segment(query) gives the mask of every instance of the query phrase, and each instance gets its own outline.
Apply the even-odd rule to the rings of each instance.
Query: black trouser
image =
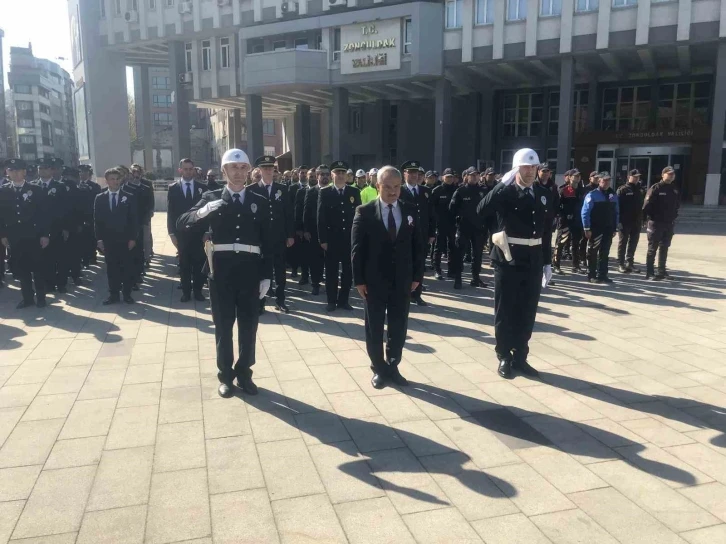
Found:
[[[406,291],[402,292],[392,289],[386,293],[369,294],[365,301],[364,307],[366,345],[367,352],[371,361],[371,368],[374,373],[387,375],[400,363],[407,332],[407,325],[409,312],[410,296]],[[385,350],[385,359],[383,345],[384,323],[387,316],[388,321],[387,340]]]
[[[335,244],[329,241],[328,249],[325,253],[325,283],[327,300],[329,304],[336,304],[340,305],[348,303],[352,280],[351,248],[349,243],[346,245],[345,243]],[[340,275],[340,289],[338,292],[339,280],[339,264],[342,268]]]
[[[13,273],[20,282],[21,291],[23,299],[27,303],[33,303],[34,299],[34,293],[39,301],[44,300],[46,291],[46,278],[43,273],[43,253],[48,250],[41,248],[39,238],[10,240],[12,251]]]
[[[142,279],[142,275],[144,268],[144,252],[143,235],[140,229],[136,237],[136,245],[131,251],[132,266],[133,272],[133,283],[141,283]],[[204,263],[202,260],[202,267]]]
[[[284,303],[285,299],[286,273],[285,250],[274,253],[272,258],[275,283],[275,297],[277,303]],[[265,298],[261,298],[259,303],[260,307],[264,307],[265,303]]]
[[[542,275],[543,269],[541,265],[535,266],[515,266],[495,264],[494,276],[495,290],[495,331],[496,343],[495,350],[499,358],[503,358],[520,363],[526,361],[529,350],[528,344],[534,325],[541,288]]]
[[[456,226],[439,226],[436,238],[436,247],[434,253],[434,266],[437,271],[441,271],[441,260],[442,254],[448,251],[448,272],[454,274],[456,273],[459,260],[457,256],[456,237]]]
[[[90,223],[84,223],[81,227],[81,231],[78,235],[78,242],[80,254],[80,260],[83,265],[86,266],[90,263],[95,256],[96,248],[96,242],[93,230],[93,225]]]
[[[64,257],[63,258],[66,243],[61,232],[54,232],[51,235],[49,244],[41,254],[42,272],[47,288],[52,290],[56,287],[65,287],[67,283],[67,270],[65,270]]]
[[[560,268],[563,253],[566,248],[571,248],[572,260],[572,267],[577,269],[580,265],[581,252],[579,247],[581,239],[583,238],[583,231],[580,226],[574,223],[569,224],[563,221],[558,228],[556,233],[555,250],[553,261],[554,268]]]
[[[195,236],[190,237],[179,237],[179,245],[178,249],[182,290],[184,294],[190,294],[192,289],[196,292],[201,292],[205,282],[206,278],[202,270],[203,269],[206,258],[201,237]]]
[[[215,332],[218,374],[219,382],[231,385],[234,378],[242,378],[251,377],[252,373],[251,367],[255,364],[255,345],[259,316],[258,304],[259,298],[259,281],[252,281],[241,276],[219,280],[209,279],[210,298]],[[239,357],[234,364],[233,331],[235,320],[237,324]]]
[[[313,235],[310,242],[305,242],[309,245],[306,247],[307,263],[309,267],[311,284],[314,286],[318,286],[322,283],[325,260],[325,252],[318,242],[317,235]]]
[[[656,251],[658,254],[658,275],[664,275],[666,272],[666,264],[668,252],[674,233],[673,223],[665,223],[661,222],[649,221],[647,228],[648,247],[646,259],[646,269],[648,275],[655,275],[655,263]]]
[[[587,251],[588,241],[584,234],[584,228],[580,238],[577,242],[577,250],[579,257],[579,261],[582,263],[587,263]],[[574,260],[574,254],[573,257]]]
[[[65,245],[65,250],[66,254],[65,259],[66,273],[76,281],[80,276],[82,252],[82,236],[77,229],[69,233],[69,238]]]
[[[588,242],[587,250],[588,276],[590,278],[604,279],[608,277],[608,264],[609,254],[612,242],[613,234],[612,230],[601,231],[595,230],[591,230],[591,236]]]
[[[487,239],[487,235],[486,231],[479,229],[463,227],[459,227],[457,232],[458,254],[459,259],[458,266],[456,271],[457,279],[461,280],[463,269],[464,255],[466,248],[470,248],[472,261],[471,263],[472,279],[477,281],[480,277],[483,249],[485,243]]]
[[[299,268],[301,280],[308,280],[310,275],[310,265],[309,263],[310,259],[311,243],[303,238],[296,237],[295,242],[291,249],[294,256],[291,259],[292,271],[296,272]]]
[[[111,296],[117,297],[120,291],[126,296],[130,295],[132,285],[134,281],[134,273],[132,253],[128,248],[128,241],[112,242],[104,240],[104,251],[109,290]]]
[[[621,266],[632,266],[634,262],[634,255],[638,244],[641,231],[641,223],[638,221],[632,224],[623,223],[622,228],[619,234],[618,247],[618,261]]]
[[[1,243],[0,245],[0,281],[2,281],[2,277],[5,273],[6,267],[5,265],[6,261],[6,248]]]

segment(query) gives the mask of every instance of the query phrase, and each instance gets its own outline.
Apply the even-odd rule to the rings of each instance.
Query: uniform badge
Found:
[[[27,201],[31,193],[29,192],[30,193],[25,193],[22,195],[25,202],[26,201]]]
[[[202,188],[198,188],[198,194],[202,194],[203,190]]]
[[[278,189],[278,190],[275,195],[275,199],[279,201],[282,195],[282,191]]]
[[[483,192],[479,192],[480,199],[481,198],[485,197],[484,196],[484,193]]]
[[[125,203],[127,201],[127,197],[125,196],[124,195],[121,199],[121,203]]]
[[[32,194],[32,190],[30,190],[26,193],[28,197],[32,196],[33,192]]]
[[[50,189],[50,190],[48,194],[50,195],[54,195],[56,193],[56,189],[54,188]]]
[[[409,227],[410,226],[413,226],[414,221],[411,215],[407,217]]]
[[[66,187],[66,190],[67,192],[71,190],[70,189],[67,185]]]
[[[425,192],[424,193],[425,197],[428,198],[429,198],[429,193]]]
[[[251,210],[253,214],[256,213],[257,209],[257,205],[254,203],[252,203],[250,207]]]
[[[545,205],[547,204],[547,198],[545,196],[541,196],[541,202],[544,206]]]
[[[353,196],[350,197],[350,202],[351,204],[354,203],[354,199],[355,200]]]

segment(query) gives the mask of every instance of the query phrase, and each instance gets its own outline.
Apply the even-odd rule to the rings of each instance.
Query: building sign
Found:
[[[401,19],[390,19],[386,20],[345,26],[341,27],[341,59],[340,64],[341,74],[350,74],[400,69],[401,63]]]
[[[664,138],[689,138],[693,137],[694,133],[692,129],[669,129],[667,130],[656,130],[634,131],[617,132],[615,135],[615,140],[634,140],[641,139]]]

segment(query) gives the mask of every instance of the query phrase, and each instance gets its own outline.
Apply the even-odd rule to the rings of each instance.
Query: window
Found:
[[[128,0],[128,6],[130,11],[138,11],[138,0]]]
[[[285,50],[286,48],[286,41],[284,40],[277,40],[272,43],[272,47],[273,51]]]
[[[36,159],[36,155],[33,153],[23,153],[22,155],[21,153],[21,158],[26,161],[35,161]]]
[[[446,0],[445,9],[446,20],[445,23],[446,28],[459,28],[462,24],[462,8],[463,0]]]
[[[159,126],[168,126],[172,124],[171,114],[167,113],[154,113],[153,115],[154,121],[154,125]]]
[[[658,107],[658,128],[665,129],[678,129],[691,128],[695,126],[702,126],[708,124],[708,115],[710,91],[710,84],[706,82],[695,82],[693,83],[663,84],[659,86]]]
[[[501,151],[501,158],[500,171],[505,172],[511,170],[513,162],[513,156],[516,150],[509,149]]]
[[[154,94],[152,98],[153,104],[156,107],[170,108],[172,104],[170,95],[158,94]]]
[[[202,52],[202,68],[205,72],[211,70],[211,40],[204,40],[201,42]]]
[[[266,135],[275,135],[275,123],[274,119],[263,119],[263,134]]]
[[[264,146],[264,154],[267,155],[275,156],[276,154],[276,150],[275,146]]]
[[[594,11],[598,10],[599,6],[599,0],[576,0],[575,11],[578,12],[583,12]]]
[[[296,38],[294,41],[294,48],[296,49],[305,50],[309,49],[308,43],[308,39],[306,38]]]
[[[57,136],[63,136],[64,134],[64,132],[62,128],[55,128],[54,131]]]
[[[114,0],[114,13],[116,16],[120,16],[121,14],[122,7],[121,3],[122,4],[121,0]]]
[[[186,72],[192,72],[192,56],[193,46],[191,42],[187,42],[185,45],[185,56]]]
[[[106,9],[105,0],[98,0],[99,2],[99,18],[101,19],[105,19],[106,17]]]
[[[230,68],[230,38],[220,38],[220,60],[221,68]]]
[[[551,92],[549,98],[548,130],[548,136],[556,136],[558,133],[559,111],[560,99],[560,92]]]
[[[32,128],[34,127],[34,123],[33,119],[22,118],[18,118],[18,126],[24,128]]]
[[[545,16],[557,16],[561,15],[561,0],[541,0],[540,15]]]
[[[173,7],[174,5],[174,0],[165,0],[167,8],[168,7]]]
[[[574,113],[573,117],[574,131],[575,133],[587,130],[588,110],[589,94],[589,90],[575,90],[574,95]]]
[[[412,47],[412,19],[407,17],[404,21],[404,33],[403,31],[404,39],[404,54],[410,54]]]
[[[152,78],[152,88],[156,90],[169,90],[171,84],[170,77],[154,76]]]
[[[505,137],[517,137],[536,136],[540,134],[543,115],[543,97],[542,93],[534,93],[530,94],[512,94],[503,96],[503,119],[502,128]]]
[[[41,113],[48,115],[50,115],[51,112],[49,107],[43,104],[39,104],[39,109]]]
[[[507,0],[507,20],[511,21],[524,20],[526,19],[527,0]]]
[[[255,43],[257,44],[253,44],[251,53],[263,53],[264,51],[264,44],[262,43]]]
[[[550,148],[546,150],[546,155],[544,163],[551,169],[554,174],[557,169],[557,148]]]
[[[494,4],[496,0],[476,0],[476,24],[489,24],[493,23],[494,19]]]
[[[38,92],[39,96],[40,96],[47,99],[50,97],[50,94],[48,90],[43,87],[39,86],[38,88]]]
[[[602,129],[622,131],[629,130],[639,130],[648,128],[651,105],[651,86],[640,86],[638,87],[622,87],[605,89],[603,96],[603,112]]]
[[[156,10],[156,0],[149,0],[149,10]]]
[[[341,56],[341,32],[340,28],[335,28],[333,32],[333,61],[339,61]]]
[[[32,111],[33,109],[33,104],[32,102],[24,101],[16,101],[16,109],[19,111]]]
[[[619,7],[636,6],[637,4],[637,0],[613,0],[613,7]]]
[[[362,133],[362,108],[357,107],[353,108],[350,108],[349,131],[351,133]]]
[[[19,143],[24,144],[30,144],[35,145],[35,136],[29,135],[20,135],[19,138]]]
[[[20,94],[32,94],[32,91],[31,86],[27,85],[15,85],[14,88],[14,92]]]

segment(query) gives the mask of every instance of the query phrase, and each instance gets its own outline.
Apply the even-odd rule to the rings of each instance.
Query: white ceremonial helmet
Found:
[[[514,154],[512,168],[518,168],[519,166],[528,165],[532,166],[535,165],[539,165],[540,163],[538,155],[533,149],[528,148],[524,148],[519,150]]]
[[[376,175],[378,173],[378,169],[374,168],[373,168],[367,173],[370,175]]]
[[[355,177],[364,177],[366,174],[364,170],[360,169],[356,171]]]
[[[221,165],[223,168],[226,164],[233,163],[240,163],[247,164],[251,166],[251,164],[247,155],[245,152],[239,149],[230,149],[224,153],[221,161]]]

